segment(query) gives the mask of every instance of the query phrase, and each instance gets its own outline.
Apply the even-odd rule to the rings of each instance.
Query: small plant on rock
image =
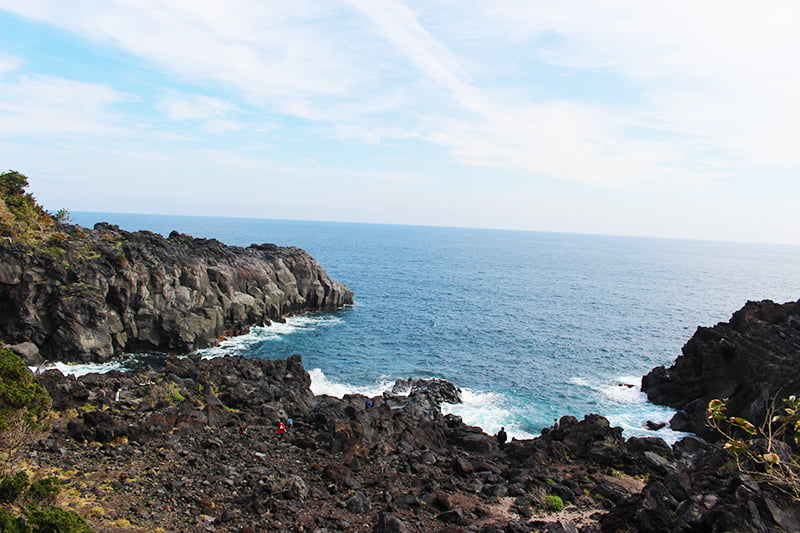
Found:
[[[547,495],[545,498],[545,504],[548,509],[553,512],[558,512],[564,509],[564,504],[562,498],[556,495]]]
[[[26,523],[23,518],[13,515],[10,511],[0,508],[0,531],[7,533],[31,533],[30,527]]]
[[[759,428],[744,418],[726,415],[727,399],[715,399],[710,402],[707,409],[707,425],[716,430],[723,436],[725,448],[733,453],[739,470],[772,485],[800,502],[800,459],[797,453],[797,448],[800,444],[800,399],[793,395],[782,400],[782,408],[777,408],[775,401],[768,407],[763,425]]]

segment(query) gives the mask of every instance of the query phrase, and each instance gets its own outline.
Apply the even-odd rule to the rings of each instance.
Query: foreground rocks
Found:
[[[797,512],[779,495],[732,469],[731,458],[724,451],[695,437],[671,447],[656,438],[624,438],[603,416],[565,417],[535,440],[512,440],[501,449],[494,437],[463,423],[458,416],[440,414],[440,401],[457,401],[459,390],[442,380],[403,381],[383,396],[314,397],[299,355],[276,361],[227,357],[210,360],[168,357],[161,368],[71,378],[50,370],[38,378],[51,393],[59,415],[50,433],[39,437],[27,450],[27,462],[43,472],[56,472],[66,487],[64,504],[85,516],[98,531],[274,531],[413,532],[790,531]],[[548,508],[548,496],[562,500],[566,508],[558,513]],[[292,429],[281,437],[275,429],[289,417],[294,421]],[[98,407],[100,389],[109,391],[104,407]],[[121,386],[119,401],[113,401],[113,389]]]
[[[705,424],[707,404],[710,400],[729,398],[727,413],[732,416],[743,417],[760,426],[768,407],[774,400],[800,393],[800,301],[779,304],[769,301],[749,302],[726,323],[720,323],[710,328],[700,327],[683,348],[682,354],[670,368],[657,367],[642,379],[642,388],[652,402],[669,406],[679,411],[670,423],[673,429],[695,433],[708,438],[714,437]]]
[[[51,360],[76,361],[102,361],[122,352],[187,352],[214,344],[223,336],[245,333],[250,326],[264,324],[291,314],[319,310],[334,310],[353,302],[353,293],[340,283],[332,280],[304,250],[265,244],[242,248],[227,246],[213,239],[197,239],[174,232],[168,238],[146,231],[131,233],[109,224],[97,224],[94,230],[64,224],[38,247],[6,242],[0,243],[0,337],[34,365],[38,356]]]

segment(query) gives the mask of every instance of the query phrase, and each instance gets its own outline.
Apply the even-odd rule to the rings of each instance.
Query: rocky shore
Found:
[[[651,402],[672,407],[678,411],[669,424],[674,430],[691,432],[707,438],[716,437],[706,425],[706,408],[710,400],[728,398],[728,410],[730,414],[744,418],[759,426],[764,422],[764,415],[775,400],[800,393],[800,301],[779,304],[768,301],[749,302],[732,316],[731,320],[711,327],[700,327],[682,349],[682,353],[671,367],[656,367],[642,379],[642,388]]]
[[[353,294],[344,284],[331,280],[317,262],[302,249],[265,244],[243,248],[227,246],[214,239],[201,239],[173,232],[168,239],[148,231],[129,232],[103,222],[92,230],[62,223],[43,240],[30,244],[0,240],[0,338],[33,364],[39,356],[49,360],[101,362],[123,352],[187,353],[217,343],[220,337],[245,333],[250,327],[305,311],[334,310],[353,302]]]
[[[372,399],[355,394],[342,399],[313,395],[300,355],[275,361],[232,357],[210,359],[171,356],[162,367],[73,378],[51,369],[37,378],[50,393],[58,416],[50,432],[31,442],[24,455],[27,466],[43,474],[56,473],[65,488],[60,503],[84,516],[96,531],[252,532],[256,531],[361,532],[548,532],[797,531],[800,525],[797,502],[738,471],[727,451],[698,437],[689,437],[670,447],[658,438],[622,438],[622,431],[600,416],[564,417],[536,439],[501,443],[476,427],[466,426],[458,416],[440,414],[440,402],[459,402],[459,389],[444,380],[398,382],[393,390]],[[277,426],[292,417],[292,429],[279,436]],[[99,390],[109,391],[103,406],[99,404]],[[121,389],[118,402],[113,399],[115,388]]]

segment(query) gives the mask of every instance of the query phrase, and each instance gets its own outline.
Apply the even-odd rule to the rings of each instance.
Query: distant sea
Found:
[[[74,212],[73,222],[89,227],[102,220],[131,231],[145,229],[166,235],[173,230],[238,246],[267,242],[306,249],[334,279],[346,283],[355,293],[355,305],[334,313],[316,313],[290,318],[286,324],[253,327],[251,332],[203,352],[209,356],[226,353],[265,358],[283,358],[299,352],[311,374],[313,392],[340,395],[353,391],[374,395],[386,390],[398,377],[439,377],[453,382],[464,391],[464,404],[445,408],[493,434],[503,425],[511,436],[530,439],[563,415],[603,414],[628,435],[656,435],[671,441],[679,436],[666,429],[653,433],[642,427],[647,420],[668,421],[672,411],[650,404],[639,390],[641,376],[657,365],[670,365],[697,327],[725,321],[748,300],[790,301],[800,299],[800,247],[790,246],[495,230],[231,218],[170,216]],[[93,369],[71,368],[78,373]]]

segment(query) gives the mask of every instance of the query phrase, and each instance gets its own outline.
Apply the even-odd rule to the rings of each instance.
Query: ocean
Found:
[[[264,242],[301,247],[317,259],[333,279],[346,283],[355,293],[355,305],[334,313],[314,313],[290,318],[285,324],[253,327],[249,334],[229,339],[203,352],[208,357],[227,353],[266,358],[283,358],[298,352],[311,375],[314,393],[337,395],[356,392],[374,395],[386,390],[399,377],[435,377],[447,379],[462,388],[465,403],[444,408],[492,434],[503,425],[511,437],[532,438],[562,415],[602,414],[624,429],[627,436],[657,435],[670,442],[681,436],[666,428],[654,433],[644,428],[645,421],[668,421],[671,410],[650,404],[639,390],[641,376],[657,365],[670,365],[697,327],[725,321],[748,300],[770,299],[779,302],[800,299],[800,246],[790,246],[517,231],[279,220],[74,212],[73,222],[89,227],[102,220],[129,230],[146,229],[166,235],[173,230],[238,246]],[[118,367],[119,365],[68,367],[73,374]],[[139,356],[133,355],[120,365],[135,365]]]

